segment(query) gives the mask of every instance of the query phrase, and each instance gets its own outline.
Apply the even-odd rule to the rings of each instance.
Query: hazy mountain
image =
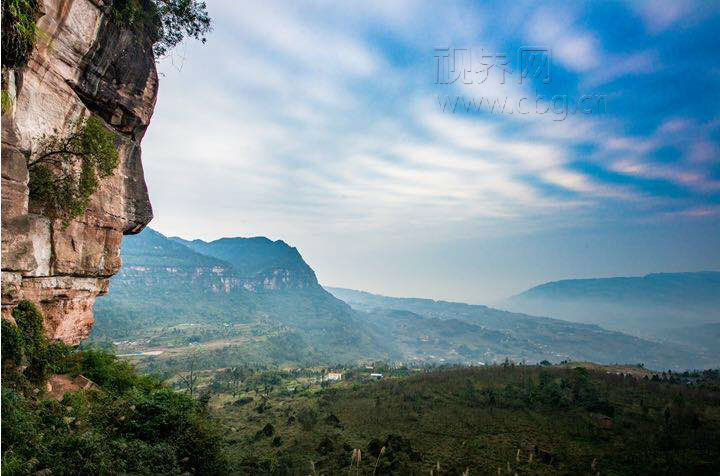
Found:
[[[500,306],[513,311],[552,316],[577,322],[598,324],[604,327],[643,336],[664,336],[668,329],[720,322],[720,272],[708,272],[651,274],[641,277],[624,277],[597,279],[581,279],[550,282],[530,289],[503,302]]]
[[[179,239],[170,239],[147,227],[142,233],[125,238],[122,249],[123,268],[112,280],[109,295],[98,300],[95,307],[96,323],[92,334],[94,338],[142,340],[150,345],[174,347],[190,343],[222,347],[226,345],[240,346],[245,358],[278,362],[297,360],[309,363],[335,359],[340,361],[362,357],[385,358],[390,357],[348,305],[337,299],[318,285],[314,273],[294,248],[262,238],[220,240],[210,243],[196,241],[187,246]],[[228,261],[194,251],[191,247],[226,257]]]
[[[720,354],[720,322],[717,323],[705,324],[694,326],[690,326],[659,331],[657,337],[661,340],[674,343],[679,344],[693,351],[707,356],[716,360],[720,360],[717,355]]]
[[[210,242],[199,240],[188,241],[173,236],[169,239],[184,245],[197,252],[223,260],[232,265],[237,275],[244,278],[247,285],[257,288],[281,289],[294,288],[310,288],[319,286],[314,272],[310,266],[305,262],[296,248],[291,247],[281,240],[273,241],[265,237],[243,238],[223,238]]]
[[[588,360],[601,363],[643,363],[652,368],[681,368],[717,365],[720,359],[695,352],[672,343],[656,342],[605,329],[598,326],[504,311],[485,306],[417,298],[394,298],[348,289],[328,287],[328,291],[349,304],[377,327],[383,329],[387,338],[392,339],[406,355],[413,357],[432,355],[450,360],[488,362],[500,360],[507,356],[515,360],[525,359],[534,362],[544,359],[552,361],[569,360]]]
[[[481,363],[509,359],[535,361],[590,360],[602,363],[643,363],[652,368],[706,367],[709,361],[679,345],[647,341],[595,326],[497,310],[489,307],[419,299],[398,299],[333,288],[333,295],[320,286],[311,268],[297,250],[283,242],[261,238],[226,238],[210,242],[171,239],[149,228],[124,240],[122,249],[123,269],[112,279],[109,295],[97,300],[93,338],[121,341],[128,351],[160,349],[169,358],[192,347],[204,350],[207,366],[223,367],[248,360],[272,363],[314,364],[379,359],[396,361]]]

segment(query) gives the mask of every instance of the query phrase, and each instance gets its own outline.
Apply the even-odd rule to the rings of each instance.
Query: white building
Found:
[[[329,381],[338,381],[342,380],[342,373],[338,372],[330,372],[325,376],[324,380]]]

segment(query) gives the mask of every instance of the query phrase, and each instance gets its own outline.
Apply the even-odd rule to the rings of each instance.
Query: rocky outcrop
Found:
[[[87,336],[93,323],[92,309],[96,297],[107,292],[109,278],[121,268],[120,247],[123,234],[138,233],[152,219],[152,213],[142,169],[140,143],[153,113],[158,83],[151,41],[109,20],[110,1],[94,0],[44,0],[38,26],[40,32],[37,45],[26,67],[18,71],[9,71],[5,79],[13,105],[2,115],[2,299],[3,317],[9,317],[11,308],[20,300],[27,299],[40,305],[45,315],[48,335],[69,343],[76,343]],[[120,163],[113,176],[103,180],[86,212],[66,226],[59,220],[52,221],[29,208],[27,159],[43,134],[66,131],[79,117],[96,114],[117,132]]]

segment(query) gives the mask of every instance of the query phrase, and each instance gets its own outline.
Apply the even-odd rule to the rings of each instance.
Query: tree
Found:
[[[27,163],[29,174],[29,193],[31,204],[39,209],[47,216],[54,219],[60,219],[67,225],[70,221],[83,213],[89,204],[90,198],[100,185],[100,179],[111,176],[119,162],[119,156],[115,144],[115,134],[106,128],[101,119],[94,115],[87,118],[80,118],[74,124],[70,133],[62,137],[57,130],[53,134],[41,136],[36,152],[30,156]]]
[[[206,42],[206,35],[212,30],[211,21],[204,1],[190,0],[115,0],[109,8],[110,19],[120,26],[132,29],[136,35],[149,37],[153,44],[153,51],[156,57],[164,56],[187,37]],[[2,67],[11,69],[22,68],[26,65],[35,45],[39,30],[36,25],[37,20],[42,14],[38,0],[2,0]]]
[[[316,412],[313,408],[305,406],[300,409],[297,415],[297,420],[300,424],[304,431],[311,431],[317,423],[318,417]]]
[[[113,6],[113,17],[116,22],[133,28],[137,33],[149,35],[153,41],[153,50],[157,58],[163,56],[180,43],[187,37],[206,42],[206,35],[212,30],[211,21],[204,1],[190,0],[116,0]]]
[[[193,352],[188,359],[188,371],[183,374],[179,374],[179,378],[182,384],[185,388],[190,397],[192,397],[194,393],[197,384],[198,374],[197,368],[199,357],[197,352]]]

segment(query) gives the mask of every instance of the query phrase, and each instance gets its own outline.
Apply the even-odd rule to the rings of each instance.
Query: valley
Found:
[[[190,354],[207,369],[234,366],[249,362],[278,366],[309,366],[383,361],[413,366],[456,363],[486,365],[508,360],[519,362],[582,360],[603,363],[641,363],[649,368],[681,370],[712,367],[720,362],[711,351],[701,352],[691,346],[667,340],[649,340],[593,325],[500,310],[485,306],[425,299],[393,298],[347,289],[321,287],[314,272],[296,249],[283,242],[261,238],[225,238],[208,243],[169,238],[149,228],[136,236],[126,238],[122,250],[123,268],[112,281],[109,295],[96,301],[97,322],[92,333],[92,342],[113,346],[119,354],[134,354],[143,368],[165,371],[183,369]]]

